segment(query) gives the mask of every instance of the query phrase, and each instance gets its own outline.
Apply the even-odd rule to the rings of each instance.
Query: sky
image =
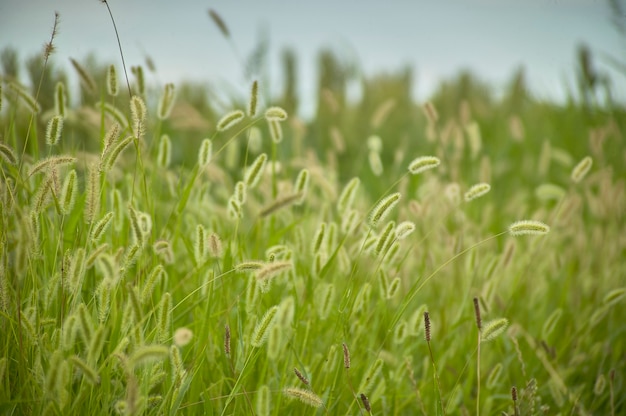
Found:
[[[299,87],[304,115],[310,114],[315,107],[314,97],[317,86],[316,63],[321,48],[330,48],[343,58],[355,60],[365,75],[396,71],[408,65],[413,69],[415,84],[412,93],[417,101],[426,100],[441,80],[451,77],[461,69],[470,69],[498,90],[506,85],[516,68],[523,66],[532,91],[538,98],[560,100],[574,84],[577,45],[584,43],[594,52],[596,69],[611,74],[615,96],[626,102],[626,75],[615,72],[600,56],[605,53],[626,62],[626,38],[622,37],[611,22],[611,10],[606,0],[323,0],[309,1],[285,0],[108,0],[119,31],[127,65],[143,64],[149,55],[157,66],[156,83],[177,82],[184,79],[208,82],[246,96],[249,87],[241,62],[251,53],[263,33],[269,38],[269,89],[274,92],[282,90],[280,56],[287,46],[297,52]],[[101,63],[121,63],[116,39],[106,6],[97,0],[0,0],[0,50],[9,45],[16,48],[23,59],[38,53],[49,38],[56,10],[61,17],[54,61],[69,68],[69,57],[80,60],[93,52]],[[208,9],[216,10],[226,23],[231,33],[232,43],[226,40],[208,16]],[[625,11],[626,0],[617,0]],[[626,15],[617,17],[626,24]]]

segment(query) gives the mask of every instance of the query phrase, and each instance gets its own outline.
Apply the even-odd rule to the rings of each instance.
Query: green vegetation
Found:
[[[285,53],[286,93],[272,100],[263,98],[263,85],[251,84],[251,97],[234,97],[226,107],[211,103],[208,90],[189,85],[153,86],[141,66],[132,67],[132,83],[126,87],[121,67],[73,61],[82,90],[70,95],[65,74],[55,68],[47,55],[28,61],[32,89],[21,85],[15,51],[3,51],[0,131],[0,412],[4,414],[320,414],[337,415],[356,414],[622,414],[626,409],[626,322],[626,168],[626,112],[594,83],[584,82],[591,70],[579,71],[585,99],[559,104],[539,102],[527,93],[522,72],[516,73],[507,92],[497,100],[486,85],[467,72],[443,84],[428,103],[412,102],[409,71],[363,80],[363,100],[354,104],[344,98],[350,71],[329,52],[320,54],[319,108],[313,120],[298,119],[293,53]],[[225,36],[229,31],[213,11]]]

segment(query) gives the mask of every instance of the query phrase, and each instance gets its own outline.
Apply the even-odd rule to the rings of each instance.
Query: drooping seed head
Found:
[[[529,235],[542,235],[546,234],[550,231],[550,227],[544,223],[539,221],[531,220],[520,220],[510,225],[509,230],[510,234],[514,236]]]
[[[310,390],[306,390],[295,387],[284,388],[283,392],[286,396],[300,400],[303,403],[313,407],[318,408],[322,406],[323,402],[321,398]]]
[[[233,110],[222,117],[217,123],[216,127],[219,132],[222,132],[229,129],[239,123],[243,119],[245,115],[243,111],[239,110]]]
[[[397,204],[401,198],[401,194],[398,192],[396,192],[381,199],[370,213],[368,217],[369,224],[374,228],[382,221],[385,219],[390,212]]]
[[[487,342],[492,340],[496,338],[503,333],[506,329],[508,325],[508,320],[505,318],[500,318],[488,322],[484,324],[481,336],[481,342]]]
[[[283,109],[280,107],[275,106],[268,108],[265,112],[265,116],[266,120],[271,121],[285,121],[288,117],[287,112]]]
[[[472,200],[480,197],[486,194],[490,191],[491,187],[488,183],[479,183],[470,187],[468,191],[464,194],[464,198],[467,203]]]
[[[428,170],[432,169],[440,165],[440,159],[436,157],[432,156],[422,156],[414,159],[409,163],[408,169],[411,174],[416,175]]]

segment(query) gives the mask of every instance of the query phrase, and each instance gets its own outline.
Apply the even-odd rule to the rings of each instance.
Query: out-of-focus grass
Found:
[[[502,98],[495,98],[488,85],[466,72],[443,84],[428,103],[414,103],[409,96],[411,77],[408,71],[363,80],[363,99],[353,104],[345,99],[347,73],[329,51],[320,58],[319,108],[313,120],[298,119],[293,85],[272,102],[288,110],[281,142],[272,141],[263,108],[225,131],[216,131],[217,120],[230,109],[246,110],[248,97],[234,97],[229,109],[215,106],[208,91],[189,85],[176,86],[178,95],[170,115],[160,120],[156,111],[165,86],[150,85],[141,93],[135,78],[131,91],[148,106],[146,118],[130,115],[130,98],[120,84],[118,96],[107,94],[106,67],[87,66],[98,91],[80,90],[80,101],[67,103],[60,144],[45,144],[46,123],[58,113],[57,83],[68,78],[49,64],[44,70],[31,63],[31,78],[41,82],[40,94],[25,89],[42,107],[38,113],[30,112],[13,86],[20,82],[5,57],[1,114],[0,410],[8,414],[144,413],[149,414],[366,414],[365,395],[373,414],[559,414],[620,414],[624,408],[624,307],[626,286],[624,107],[614,103],[580,102],[573,97],[565,104],[539,102],[526,92],[521,71]],[[473,298],[478,297],[483,323],[506,317],[508,330],[478,348]],[[539,219],[552,227],[548,235],[512,237],[505,230],[518,219]],[[366,217],[380,198],[400,191],[401,201],[377,227],[370,227]],[[407,174],[410,160],[429,154],[442,161],[437,168],[415,175]],[[571,171],[584,156],[592,156],[593,166],[580,183],[572,182]],[[483,182],[492,185],[489,193],[469,202],[462,198],[471,185]],[[262,153],[268,157],[256,186],[246,170]],[[338,203],[348,181],[360,178],[353,204]],[[35,169],[46,157],[73,156],[73,162]],[[428,310],[431,322],[430,346],[424,339],[423,314]],[[381,239],[398,232],[401,225],[415,230],[403,239]],[[293,70],[293,55],[286,55],[286,68]],[[511,401],[511,387],[517,387],[517,403]],[[598,93],[588,86],[588,98]]]

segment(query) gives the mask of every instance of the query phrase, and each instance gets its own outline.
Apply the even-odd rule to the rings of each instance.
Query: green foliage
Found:
[[[81,86],[81,102],[67,104],[57,145],[43,146],[46,126],[54,113],[56,84],[66,77],[29,61],[29,76],[43,74],[38,113],[33,114],[6,86],[18,76],[14,53],[5,50],[0,138],[0,412],[10,414],[114,414],[315,414],[353,414],[370,410],[377,414],[459,414],[479,409],[482,414],[622,413],[625,409],[624,378],[626,239],[625,149],[626,115],[620,106],[600,106],[596,100],[560,105],[535,101],[525,90],[522,71],[516,74],[505,97],[496,100],[486,84],[466,72],[443,84],[427,106],[412,102],[410,70],[363,80],[363,99],[357,103],[346,102],[346,83],[354,78],[353,68],[328,51],[320,55],[320,105],[314,119],[306,122],[291,112],[301,100],[295,95],[295,55],[285,53],[287,81],[278,118],[276,107],[260,108],[255,117],[236,111],[236,123],[217,121],[232,108],[246,108],[249,97],[239,97],[227,105],[217,105],[203,89],[181,85],[168,117],[158,116],[161,89],[150,91],[150,83],[132,86],[143,98],[128,98],[124,87],[115,98],[104,91],[107,66],[94,69],[93,58],[86,67],[100,90],[91,93]],[[551,226],[548,235],[507,235],[509,225],[527,217]],[[383,175],[375,176],[368,167],[367,137],[380,136]],[[572,182],[571,171],[586,155],[594,159],[589,172]],[[473,298],[480,302],[485,324],[477,345]],[[408,168],[420,155],[437,168],[412,175]],[[491,188],[469,203],[460,197],[478,182]],[[264,113],[285,132],[280,144],[271,140]],[[424,339],[423,312],[429,312],[428,344]],[[308,385],[292,369],[304,369]],[[252,133],[263,138],[249,146]],[[117,119],[104,106],[120,111]]]

